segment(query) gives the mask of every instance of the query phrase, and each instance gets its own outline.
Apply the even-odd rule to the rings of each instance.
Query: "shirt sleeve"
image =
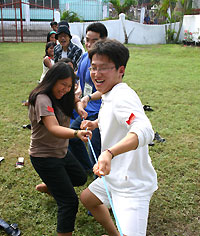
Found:
[[[77,46],[72,43],[70,43],[69,47],[69,51],[68,56],[72,61],[74,65],[74,70],[76,71],[78,67],[81,57],[83,53],[81,49]]]
[[[50,99],[47,95],[41,94],[39,94],[36,99],[35,107],[36,117],[37,123],[41,122],[41,117],[50,116],[55,116],[54,110],[52,106],[52,103]]]
[[[144,112],[142,104],[139,98],[135,92],[131,90],[127,91],[126,89],[126,94],[121,94],[117,93],[114,100],[113,99],[114,106],[114,114],[120,125],[126,128],[128,132],[133,132],[137,134],[139,142],[139,147],[146,145],[147,145],[152,142],[152,141],[154,137],[154,132],[152,128],[151,124]]]
[[[82,48],[80,49],[84,52],[82,53],[85,53],[85,51],[80,39],[78,35],[72,35],[72,37],[71,42],[76,45],[80,48]]]

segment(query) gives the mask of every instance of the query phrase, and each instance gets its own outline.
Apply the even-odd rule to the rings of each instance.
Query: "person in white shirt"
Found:
[[[41,77],[39,81],[39,83],[41,83],[48,70],[54,65],[54,48],[56,44],[53,42],[47,42],[45,48],[45,55],[43,59],[42,66],[43,64],[43,71]]]
[[[151,124],[144,112],[143,106],[137,94],[126,84],[122,82],[129,56],[129,51],[124,45],[115,40],[104,39],[96,42],[89,52],[89,57],[91,61],[90,73],[93,82],[97,90],[102,93],[102,104],[97,121],[90,121],[84,120],[81,125],[81,129],[93,130],[99,126],[101,137],[101,153],[98,159],[98,163],[95,164],[93,168],[94,173],[100,177],[92,182],[81,194],[81,200],[84,206],[91,212],[94,217],[107,231],[109,236],[118,236],[120,235],[111,218],[108,210],[109,202],[101,176],[105,176],[106,183],[112,199],[113,204],[123,235],[130,236],[137,236],[135,235],[145,236],[146,232],[150,200],[153,193],[157,188],[157,175],[152,165],[148,150],[148,144],[152,142],[154,134]]]

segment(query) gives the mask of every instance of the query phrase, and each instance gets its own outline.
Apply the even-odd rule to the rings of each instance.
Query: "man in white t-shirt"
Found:
[[[157,175],[152,165],[148,150],[148,144],[152,142],[154,134],[151,124],[144,112],[143,106],[137,94],[127,84],[122,82],[129,56],[129,51],[124,45],[115,40],[104,39],[96,42],[89,52],[89,57],[91,61],[90,74],[93,82],[97,90],[102,93],[102,103],[97,121],[83,121],[81,127],[83,129],[93,130],[99,126],[101,137],[101,153],[96,164],[93,168],[94,173],[100,177],[93,182],[81,193],[81,200],[84,206],[91,212],[94,217],[107,231],[109,236],[117,236],[121,235],[116,228],[108,211],[109,201],[101,176],[105,176],[106,183],[111,196],[120,227],[124,236],[134,236],[136,235],[145,236],[146,232],[150,200],[153,193],[157,188]]]

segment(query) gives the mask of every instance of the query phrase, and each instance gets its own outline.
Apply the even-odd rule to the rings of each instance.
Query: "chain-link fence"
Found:
[[[54,9],[46,7],[28,3],[23,2],[21,0],[14,2],[0,5],[0,15],[1,19],[0,26],[0,42],[42,42],[46,41],[47,34],[50,30],[51,32],[50,23],[54,18]]]

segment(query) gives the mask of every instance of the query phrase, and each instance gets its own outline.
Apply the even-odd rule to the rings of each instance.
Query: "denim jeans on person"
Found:
[[[69,140],[69,148],[74,155],[79,161],[86,171],[87,171],[91,170],[95,162],[93,155],[89,146],[89,156],[86,147],[84,143],[84,142],[77,138],[74,138]],[[101,142],[100,133],[98,128],[96,128],[92,133],[92,137],[91,142],[97,159],[101,152]],[[70,128],[75,129],[80,129],[80,126],[82,121],[79,115],[72,123],[70,126]],[[98,117],[98,113],[87,117],[87,120],[91,120],[92,121],[97,119]],[[81,152],[81,156],[80,154]]]
[[[57,223],[57,232],[61,233],[65,233],[74,231],[74,227],[76,215],[78,210],[78,198],[74,189],[74,186],[80,186],[85,184],[87,180],[87,176],[85,171],[77,160],[69,150],[64,158],[60,158],[48,157],[50,158],[32,157],[31,155],[31,161],[34,168],[44,183],[47,185],[48,189],[56,201],[58,206]]]

